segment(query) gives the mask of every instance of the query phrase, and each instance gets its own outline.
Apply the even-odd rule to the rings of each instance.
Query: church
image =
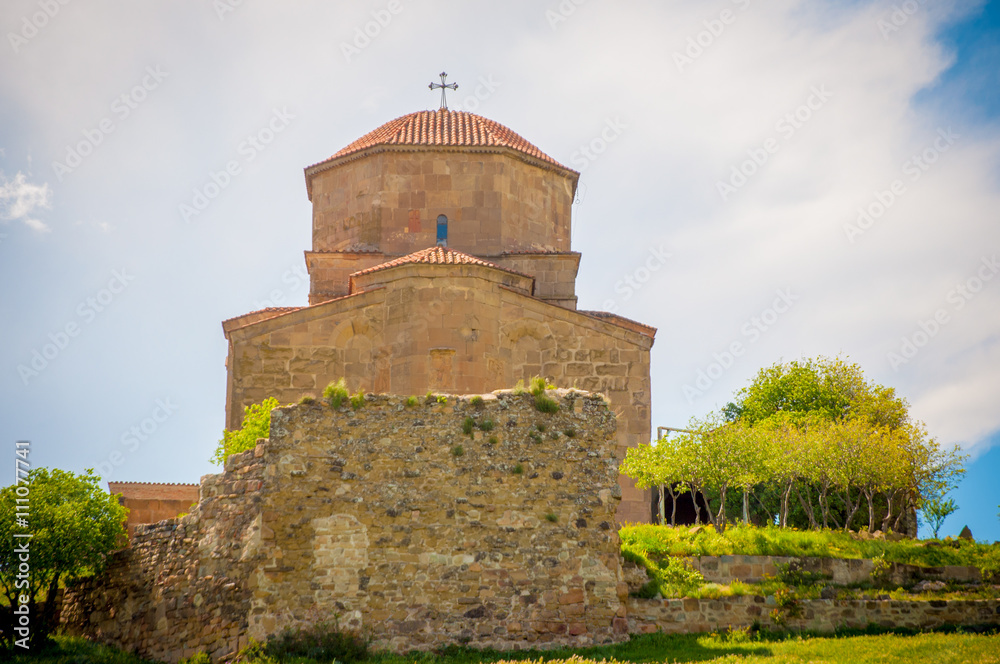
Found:
[[[226,428],[240,428],[244,407],[274,396],[282,403],[297,402],[305,393],[318,397],[327,384],[344,377],[350,390],[403,395],[489,393],[541,375],[557,386],[604,393],[618,418],[618,458],[624,458],[625,448],[650,441],[650,353],[656,329],[611,313],[578,309],[575,285],[582,254],[571,250],[572,208],[580,176],[510,129],[482,116],[448,109],[443,99],[441,110],[414,112],[386,123],[305,170],[306,192],[312,204],[312,247],[304,253],[310,279],[309,306],[261,309],[226,321],[222,325],[228,343]],[[622,476],[618,522],[649,522],[651,517],[650,497]]]

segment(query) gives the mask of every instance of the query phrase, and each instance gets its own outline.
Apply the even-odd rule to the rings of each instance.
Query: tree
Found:
[[[950,498],[946,499],[939,496],[924,501],[921,508],[921,512],[927,525],[932,529],[934,539],[939,538],[939,531],[945,519],[953,513],[957,511],[958,507],[954,500]]]
[[[15,484],[0,490],[0,586],[7,600],[5,619],[12,625],[26,613],[30,629],[30,646],[39,645],[55,627],[56,598],[60,582],[99,572],[103,567],[109,553],[117,547],[125,533],[124,525],[128,510],[119,504],[117,498],[103,491],[98,484],[99,479],[90,469],[81,475],[57,469],[36,468]],[[5,628],[2,635],[11,646],[17,637]]]
[[[943,449],[921,424],[910,417],[908,404],[891,389],[866,379],[859,366],[840,359],[819,358],[777,363],[763,370],[720,411],[692,421],[690,431],[644,456],[643,467],[623,465],[624,474],[645,473],[651,484],[670,481],[672,486],[685,486],[697,498],[700,493],[707,507],[712,500],[721,500],[717,511],[708,510],[710,520],[718,529],[726,526],[726,494],[730,487],[742,491],[742,520],[748,523],[751,496],[783,526],[808,522],[810,527],[861,528],[864,521],[862,507],[867,507],[867,530],[899,528],[904,519],[936,497],[944,496],[965,472],[960,448]],[[791,495],[796,495],[802,514],[791,515]]]
[[[270,418],[271,410],[279,406],[278,400],[274,397],[265,399],[261,404],[254,404],[245,407],[242,427],[236,431],[224,430],[223,437],[219,442],[211,461],[219,465],[224,465],[225,461],[230,455],[254,449],[259,438],[267,438],[270,434]]]

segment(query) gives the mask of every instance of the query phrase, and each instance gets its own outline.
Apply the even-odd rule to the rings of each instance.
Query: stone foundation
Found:
[[[932,629],[948,625],[1000,625],[1000,600],[942,600],[920,601],[882,600],[817,600],[800,600],[801,617],[788,619],[782,629],[832,632],[839,628],[863,628],[873,624],[888,628]],[[765,628],[778,629],[770,614],[776,607],[773,597],[738,596],[718,599],[668,599],[654,600],[631,598],[627,601],[629,633],[690,633],[748,627],[756,624]]]
[[[725,555],[721,556],[704,556],[691,558],[692,567],[702,573],[707,582],[727,585],[735,580],[751,583],[760,583],[770,576],[777,576],[780,565],[792,565],[805,572],[821,574],[827,577],[833,585],[844,586],[871,582],[874,562],[868,559],[836,559],[832,558]],[[981,572],[977,567],[958,566],[924,567],[895,563],[890,563],[886,576],[890,583],[900,586],[909,586],[921,580],[954,581],[962,583],[974,583],[982,580]]]

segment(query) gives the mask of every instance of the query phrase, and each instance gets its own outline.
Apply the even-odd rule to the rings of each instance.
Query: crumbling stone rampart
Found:
[[[138,529],[131,548],[117,553],[106,572],[69,590],[62,617],[69,629],[147,656],[174,662],[201,649],[216,657],[235,651],[251,637],[260,640],[283,629],[333,619],[373,637],[376,646],[404,650],[456,643],[499,648],[589,644],[624,639],[626,595],[614,517],[620,494],[615,453],[616,420],[602,397],[570,389],[548,393],[560,404],[558,413],[540,413],[531,394],[493,393],[477,404],[468,398],[408,401],[406,397],[367,395],[363,408],[334,410],[320,402],[273,410],[270,437],[253,451],[230,457],[223,474],[202,477],[200,502],[190,515]]]

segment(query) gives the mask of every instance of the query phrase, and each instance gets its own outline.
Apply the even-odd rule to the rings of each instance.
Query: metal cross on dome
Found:
[[[447,73],[443,71],[440,75],[441,80],[440,84],[432,82],[429,86],[429,89],[433,90],[439,88],[441,89],[441,101],[440,110],[448,110],[446,95],[446,89],[458,90],[458,86],[457,83],[448,84],[446,81]]]

